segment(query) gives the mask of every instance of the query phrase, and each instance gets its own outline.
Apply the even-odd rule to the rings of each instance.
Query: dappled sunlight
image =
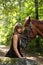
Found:
[[[10,49],[8,48],[4,45],[0,45],[0,51],[4,53],[5,53]]]
[[[1,64],[5,64],[8,65],[6,64],[14,65],[12,64],[17,65],[26,65],[24,64],[29,65],[38,65],[40,64],[36,61],[24,58],[12,58],[0,57],[0,62]]]
[[[7,61],[8,61],[8,63],[15,63],[15,59],[12,61],[13,60],[2,56],[5,56],[6,53],[6,54],[10,47],[10,44],[11,44],[11,38],[12,38],[12,35],[14,31],[13,28],[15,26],[16,22],[21,22],[22,23],[22,25],[24,25],[24,21],[26,17],[30,16],[30,17],[35,19],[37,14],[37,12],[38,12],[38,18],[39,20],[43,20],[43,0],[0,0],[0,62],[3,64],[5,60],[6,61],[5,64],[7,63]],[[23,53],[25,57],[25,53],[26,53],[26,58],[30,60],[31,59],[31,60],[35,60],[38,61],[41,65],[43,65],[43,39],[40,36],[38,37],[36,36],[37,37],[32,40],[31,42],[28,42],[27,46],[26,51],[25,50],[23,50]],[[38,1],[38,11],[36,12],[37,9],[37,1]],[[36,42],[36,40],[39,40],[39,46],[38,43]],[[23,65],[22,63],[18,64],[21,65],[21,64]],[[31,63],[27,61],[27,63]],[[23,26],[25,30],[25,27]],[[31,54],[29,54],[30,52]],[[18,59],[16,61],[18,61]],[[15,65],[17,65],[16,63]],[[36,4],[35,1],[36,1]],[[32,55],[32,54],[34,54]],[[1,60],[1,59],[3,59]],[[6,61],[6,60],[8,60]],[[28,19],[28,18],[27,18]],[[39,38],[39,39],[38,38]],[[20,61],[20,60],[19,60]],[[14,61],[14,62],[13,61]],[[3,63],[2,63],[3,62]],[[27,65],[28,65],[28,64]]]

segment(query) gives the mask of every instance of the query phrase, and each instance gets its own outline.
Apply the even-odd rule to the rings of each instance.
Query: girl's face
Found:
[[[23,31],[23,28],[19,28],[16,30],[20,33],[24,32]]]

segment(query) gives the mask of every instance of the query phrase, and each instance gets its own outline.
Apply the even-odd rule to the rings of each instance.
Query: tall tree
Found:
[[[34,0],[35,4],[35,7],[36,19],[38,19],[38,0]]]
[[[35,4],[35,9],[36,19],[38,19],[38,0],[34,0]],[[39,48],[40,48],[40,43],[39,39],[40,41],[39,35],[36,39],[36,47]],[[38,51],[39,51],[39,50],[38,49]]]

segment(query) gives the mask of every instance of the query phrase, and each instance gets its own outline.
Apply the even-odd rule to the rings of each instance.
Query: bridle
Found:
[[[29,27],[30,25],[30,29],[34,36],[34,31],[33,33],[32,29],[34,25],[30,22]]]
[[[34,25],[30,22],[29,26],[30,28],[29,30],[26,26],[25,28],[25,32],[24,30],[25,36],[26,36],[28,41],[31,41],[30,33],[31,31],[34,36],[34,33],[32,29],[33,29]]]

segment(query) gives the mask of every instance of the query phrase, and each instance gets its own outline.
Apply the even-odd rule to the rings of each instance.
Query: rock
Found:
[[[36,61],[24,58],[12,58],[4,57],[0,57],[0,65],[39,65],[37,61],[36,63]]]

